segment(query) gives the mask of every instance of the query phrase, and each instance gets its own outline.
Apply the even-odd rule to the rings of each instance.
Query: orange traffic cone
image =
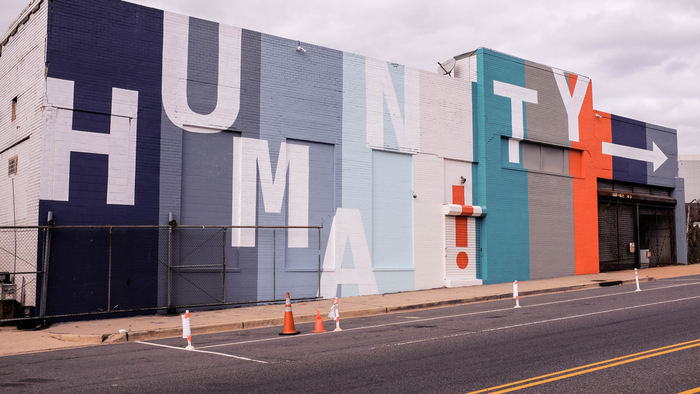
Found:
[[[278,335],[295,335],[301,333],[298,331],[296,331],[293,317],[289,293],[287,293],[286,296],[285,312],[284,323],[284,328],[283,332]]]
[[[311,332],[314,333],[326,332],[326,331],[323,326],[323,320],[320,314],[320,311],[317,310],[317,315],[315,319],[315,327],[314,331]]]

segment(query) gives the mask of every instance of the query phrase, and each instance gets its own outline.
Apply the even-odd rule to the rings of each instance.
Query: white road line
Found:
[[[314,333],[300,334],[292,336],[283,336],[266,338],[254,340],[245,341],[230,343],[213,345],[203,346],[198,346],[200,349],[235,345],[272,341],[290,339],[303,337],[310,336],[315,336],[329,334],[334,332],[332,331],[328,331],[326,332],[318,333]],[[347,329],[343,329],[344,332]]]
[[[349,328],[344,328],[342,332],[347,331],[360,330],[407,324],[412,324],[419,322],[470,316],[497,312],[512,311],[512,307],[507,308],[466,313],[420,319],[415,319],[403,321],[359,327]],[[330,330],[329,332],[312,334],[302,334],[294,336],[265,338],[261,339],[220,344],[204,346],[199,346],[200,349],[230,346],[270,341],[303,337],[307,336],[334,333]],[[640,294],[639,292],[633,291],[626,291],[623,292],[586,297],[535,304],[521,306],[524,308],[531,308],[556,304],[563,303],[587,300],[591,299],[615,296],[623,295]],[[644,292],[693,285],[700,285],[700,282],[687,283],[644,289]]]
[[[135,342],[147,345],[162,347],[179,350],[182,350],[190,352],[196,352],[223,356],[233,358],[266,364],[268,363],[260,360],[256,360],[244,357],[233,355],[222,353],[208,351],[198,350],[196,349],[192,350],[188,350],[184,348],[160,344],[141,341],[137,341]]]
[[[483,333],[508,329],[546,323],[590,316],[633,309],[670,303],[700,298],[700,296],[695,296],[678,299],[633,306],[602,311],[593,312],[584,314],[569,316],[550,319],[507,326],[485,329],[469,332],[447,335],[439,337],[434,337],[411,341],[396,343],[392,346],[398,346],[417,343],[462,336],[478,333]]]
[[[624,292],[594,296],[580,298],[576,299],[555,301],[544,303],[529,305],[524,307],[530,307],[550,305],[555,304],[576,301],[606,297],[614,296],[618,295],[637,294],[636,291],[627,291]],[[695,282],[693,283],[676,284],[674,285],[666,286],[651,288],[644,289],[644,291],[652,291],[671,288],[686,286],[691,285],[700,285],[700,282]]]

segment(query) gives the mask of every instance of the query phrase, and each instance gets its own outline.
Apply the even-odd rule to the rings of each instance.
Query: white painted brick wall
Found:
[[[420,86],[421,140],[420,151],[437,155],[444,158],[467,161],[472,161],[473,153],[472,104],[471,82],[424,71],[420,71]]]
[[[20,25],[15,33],[2,48],[0,59],[0,151],[4,150],[27,136],[31,138],[0,155],[0,226],[13,225],[12,198],[12,179],[14,179],[16,225],[36,225],[38,218],[42,136],[43,118],[42,113],[45,88],[45,49],[47,34],[47,2],[42,2],[39,9],[31,15],[25,23]],[[8,159],[18,155],[18,173],[11,178],[7,175]],[[11,122],[12,100],[17,97],[17,119]]]
[[[40,175],[43,119],[42,113],[45,88],[45,55],[47,32],[47,2],[41,2],[39,9],[32,13],[34,7],[28,8],[18,21],[22,21],[26,15],[30,16],[23,24],[19,24],[16,31],[2,47],[0,59],[0,151],[4,151],[0,156],[0,226],[30,226],[37,225],[39,205]],[[14,232],[10,238],[8,230],[0,232],[0,247],[4,252],[0,253],[0,271],[28,272],[36,270],[37,235],[35,230]],[[31,285],[20,291],[26,301],[24,305],[34,305],[36,287]],[[8,160],[16,155],[18,160],[17,173],[12,176],[8,176]],[[36,279],[35,275],[16,275],[14,283],[33,283]],[[16,119],[12,121],[12,100],[17,96]],[[27,137],[29,139],[9,149],[6,149]],[[1,37],[0,42],[4,41],[5,37]]]
[[[444,263],[445,259],[444,238],[445,231],[443,221],[444,215],[442,211],[443,191],[443,159],[431,154],[419,154],[413,156],[414,162],[414,190],[416,197],[414,201],[414,255],[415,277],[415,289],[424,289],[442,287],[444,283]]]
[[[678,176],[685,179],[685,202],[689,203],[694,200],[700,200],[700,155],[678,155],[679,160],[678,167],[679,169]]]

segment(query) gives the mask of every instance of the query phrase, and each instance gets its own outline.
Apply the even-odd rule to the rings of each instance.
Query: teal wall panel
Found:
[[[478,53],[478,88],[479,102],[478,109],[479,123],[478,144],[479,150],[477,175],[479,204],[487,207],[489,213],[484,219],[482,229],[482,278],[486,284],[508,282],[515,280],[526,280],[530,278],[529,258],[530,254],[529,236],[528,189],[528,175],[521,164],[502,162],[503,149],[507,149],[507,137],[512,136],[511,99],[494,94],[494,80],[525,88],[525,66],[523,60],[481,48]]]

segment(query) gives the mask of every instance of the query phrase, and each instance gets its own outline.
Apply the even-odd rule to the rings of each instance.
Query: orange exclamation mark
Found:
[[[468,218],[463,216],[457,216],[455,219],[455,224],[456,232],[455,236],[456,242],[455,247],[468,247]],[[464,187],[460,185],[453,185],[452,189],[453,199],[453,204],[464,206],[465,201],[464,196]],[[468,255],[464,252],[459,252],[456,258],[457,266],[461,269],[465,269],[468,265]]]

